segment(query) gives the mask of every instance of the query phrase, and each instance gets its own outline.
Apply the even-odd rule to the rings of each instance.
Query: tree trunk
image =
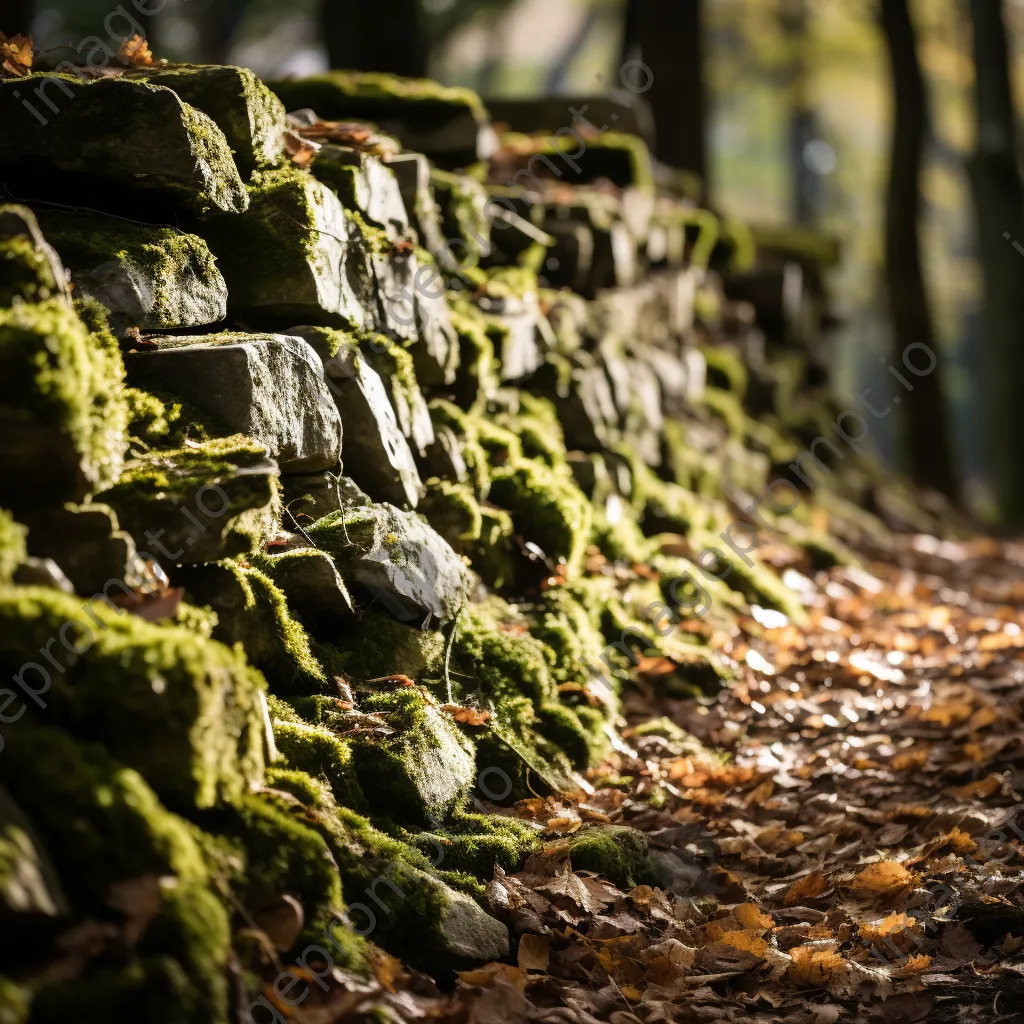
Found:
[[[907,0],[880,0],[881,19],[890,58],[895,109],[885,220],[885,276],[895,345],[893,363],[913,389],[900,390],[897,396],[903,411],[906,436],[907,467],[917,483],[934,488],[953,498],[957,496],[949,419],[943,384],[944,366],[933,328],[922,271],[919,237],[921,196],[920,183],[924,141],[929,128],[926,96]],[[922,344],[934,354],[935,365],[931,372],[916,377],[904,360],[921,369],[929,360]]]
[[[1016,121],[1010,82],[1006,33],[1001,0],[971,0],[975,73],[976,149],[968,165],[977,219],[977,244],[983,279],[985,336],[982,351],[982,386],[985,397],[987,466],[994,482],[999,513],[1006,524],[1019,527],[1024,523],[1024,476],[1020,463],[1021,444],[1024,440],[1024,400],[1020,394],[1024,383],[1024,256],[1013,247],[1013,242],[1024,243],[1024,190],[1017,158]]]
[[[642,95],[652,107],[655,126],[656,156],[669,165],[694,172],[702,178],[707,194],[706,93],[703,74],[702,7],[700,0],[628,0],[623,48],[623,62],[638,59],[645,63],[653,76],[653,85]],[[632,84],[646,84],[646,77],[632,74],[625,70]],[[613,88],[629,90],[617,79],[612,84]]]
[[[331,68],[367,71],[381,71],[411,77],[424,77],[427,73],[428,50],[425,41],[418,0],[387,0],[377,3],[347,3],[342,0],[321,0],[321,23]]]

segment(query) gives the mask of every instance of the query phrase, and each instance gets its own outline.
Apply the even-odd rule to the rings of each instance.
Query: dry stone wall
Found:
[[[843,540],[884,547],[889,522],[929,526],[928,514],[853,449],[804,452],[841,412],[824,389],[815,325],[826,310],[819,256],[793,236],[756,251],[750,231],[697,208],[656,175],[640,140],[577,125],[568,150],[550,133],[499,133],[473,94],[384,76],[335,74],[267,86],[243,69],[184,66],[97,75],[38,75],[0,84],[0,176],[17,202],[0,207],[0,762],[0,1020],[220,1021],[264,1003],[282,961],[365,969],[373,944],[428,970],[503,957],[509,936],[484,895],[496,865],[511,871],[540,843],[533,828],[499,811],[518,797],[588,786],[581,774],[614,742],[620,688],[656,660],[646,685],[710,697],[735,668],[711,641],[754,604],[801,617],[799,594],[773,569],[772,552],[784,544],[807,568],[851,557]],[[606,844],[634,878],[658,881],[636,832],[594,824],[582,830],[589,851]],[[44,125],[22,101],[50,96]]]

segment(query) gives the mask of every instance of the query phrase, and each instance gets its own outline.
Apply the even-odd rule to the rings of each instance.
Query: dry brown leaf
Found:
[[[789,951],[792,961],[786,971],[786,978],[794,985],[801,988],[814,988],[827,985],[834,975],[843,967],[845,962],[842,956],[833,949],[819,949],[812,946],[799,946]]]
[[[816,870],[792,883],[786,891],[783,900],[785,906],[792,906],[820,896],[827,890],[828,884],[822,871]]]
[[[138,33],[134,33],[131,37],[122,40],[115,55],[118,62],[126,66],[135,67],[150,67],[153,63],[153,56],[148,44],[146,37]]]
[[[531,934],[525,934],[520,937],[518,951],[518,967],[524,971],[534,970],[546,973],[548,969],[550,940],[547,936]]]
[[[917,876],[901,864],[894,861],[879,861],[863,869],[851,882],[850,889],[855,896],[865,899],[895,896],[915,883]]]
[[[932,963],[932,957],[926,954],[911,955],[902,965],[892,971],[892,977],[901,978],[921,973],[929,969]]]
[[[0,77],[24,77],[31,73],[33,57],[34,44],[32,36],[20,34],[9,37],[0,32]]]
[[[520,991],[525,989],[528,978],[525,972],[521,968],[496,962],[492,962],[476,969],[458,972],[457,976],[460,984],[471,987],[490,988],[499,983],[505,983]]]
[[[746,903],[736,907],[731,914],[744,929],[751,930],[761,934],[774,926],[773,918],[769,915],[765,914],[753,903]]]
[[[491,718],[491,712],[455,704],[444,704],[441,709],[453,717],[455,721],[472,727],[484,726]]]

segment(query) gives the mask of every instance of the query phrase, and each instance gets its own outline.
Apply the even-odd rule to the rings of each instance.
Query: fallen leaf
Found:
[[[534,970],[546,973],[548,969],[550,940],[547,936],[531,934],[525,934],[520,937],[518,952],[518,967],[525,971]]]
[[[792,906],[820,896],[825,892],[828,886],[825,876],[821,871],[816,870],[792,883],[786,891],[782,901],[787,906]]]
[[[855,896],[865,899],[894,896],[911,887],[916,882],[916,875],[896,861],[879,861],[863,869],[851,882],[850,889]]]
[[[33,58],[34,43],[32,36],[20,34],[9,37],[0,32],[0,77],[24,77],[31,73]]]
[[[799,946],[789,951],[792,961],[786,971],[786,978],[799,988],[814,988],[827,985],[835,973],[844,966],[844,958],[833,949],[820,949],[810,946]]]

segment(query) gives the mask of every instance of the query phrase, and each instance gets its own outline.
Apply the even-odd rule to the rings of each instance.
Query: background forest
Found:
[[[1022,331],[1016,285],[1024,281],[1024,254],[1012,244],[1023,239],[1017,164],[1011,173],[1009,219],[984,231],[996,292],[988,322],[971,176],[979,156],[973,19],[987,16],[990,33],[975,44],[992,55],[981,66],[1008,65],[1016,111],[1024,110],[1024,0],[919,0],[881,4],[874,0],[704,0],[675,5],[643,0],[393,0],[385,8],[308,0],[149,0],[157,15],[143,19],[154,53],[172,60],[241,63],[265,77],[311,73],[334,65],[427,74],[449,84],[467,85],[489,98],[600,95],[623,57],[640,56],[645,44],[663,37],[694,39],[685,53],[662,53],[656,97],[670,73],[674,91],[694,100],[678,106],[670,137],[661,114],[657,152],[667,162],[697,170],[706,178],[706,198],[719,212],[764,225],[801,224],[833,235],[842,249],[831,283],[839,324],[834,336],[833,380],[839,392],[850,397],[885,379],[884,357],[894,345],[885,268],[885,220],[895,93],[889,53],[903,10],[909,15],[910,42],[924,86],[921,136],[921,171],[894,205],[919,195],[920,254],[929,326],[942,351],[941,383],[948,426],[927,423],[923,452],[903,442],[896,416],[879,423],[873,438],[884,458],[913,470],[948,435],[947,465],[923,469],[920,479],[956,493],[983,520],[1022,520],[1015,461],[1020,432],[1010,412],[1018,374],[1006,358]],[[86,40],[104,27],[115,37],[133,29],[107,0],[8,0],[12,23],[31,24],[38,51]],[[896,288],[913,306],[914,283]],[[994,145],[1016,151],[1016,141],[996,138]],[[988,97],[998,107],[999,82]],[[910,208],[899,231],[914,223]]]

